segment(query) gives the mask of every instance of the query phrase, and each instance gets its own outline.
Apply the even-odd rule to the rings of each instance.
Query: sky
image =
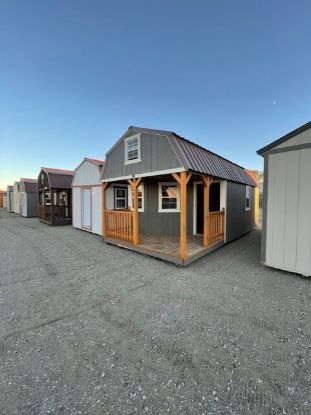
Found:
[[[52,0],[28,1],[2,0],[0,7],[0,190],[22,177],[37,177],[41,166],[74,169],[84,157],[103,158],[109,149],[131,125],[173,131],[247,168],[262,169],[262,159],[255,153],[259,148],[311,120],[311,1],[211,0],[130,0]]]

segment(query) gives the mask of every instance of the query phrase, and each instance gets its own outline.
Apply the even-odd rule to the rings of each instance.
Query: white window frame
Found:
[[[251,186],[246,185],[245,190],[245,211],[250,211],[251,209],[251,199],[252,193],[251,188],[252,190]],[[249,198],[249,205],[248,207],[246,202]]]
[[[142,208],[140,208],[139,207],[138,212],[144,212],[145,208],[145,188],[144,183],[142,183],[137,187],[141,187],[142,189]],[[133,195],[131,186],[129,186],[128,189],[128,204],[129,208],[133,211],[134,207],[133,206]]]
[[[176,182],[159,182],[158,185],[158,211],[159,213],[166,212],[164,213],[176,212],[180,212],[180,187],[178,183]],[[177,208],[175,209],[162,209],[162,186],[176,186],[177,188]]]
[[[123,186],[114,186],[114,210],[127,210],[128,208],[128,188]],[[127,193],[124,198],[123,197],[121,198],[120,197],[118,198],[116,196],[116,192],[118,189],[122,189],[123,190]],[[119,199],[123,200],[124,199],[126,206],[121,208],[116,206],[116,200]]]
[[[141,162],[141,134],[135,134],[137,135],[133,135],[124,139],[125,155],[125,165],[133,164]],[[128,159],[128,141],[133,139],[137,139],[138,151],[138,157],[134,159]]]

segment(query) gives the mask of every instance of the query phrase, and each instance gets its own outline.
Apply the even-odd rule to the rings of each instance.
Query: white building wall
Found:
[[[311,217],[310,213],[311,199],[311,148],[307,148],[301,150],[270,154],[268,161],[268,171],[267,218],[266,247],[266,264],[270,266],[307,275],[311,275]]]
[[[76,170],[72,184],[73,186],[82,185],[89,185],[100,184],[100,175],[98,167],[92,163],[88,162],[90,161],[85,160]]]
[[[92,232],[97,234],[102,235],[102,194],[101,187],[92,187],[91,195],[92,197]]]
[[[274,147],[275,149],[280,148],[284,148],[289,147],[294,145],[298,145],[302,144],[311,143],[311,129],[308,129],[284,142]]]
[[[91,204],[92,208],[91,213],[91,232],[101,235],[102,233],[102,197],[100,177],[100,173],[98,167],[89,161],[85,160],[76,170],[73,182],[73,226],[77,228],[81,229],[81,211],[82,207],[81,200],[83,186],[91,186]]]
[[[25,217],[27,217],[27,198],[25,192],[21,192],[20,194],[21,208],[21,215]]]
[[[73,227],[80,228],[81,228],[81,189],[79,188],[73,188],[72,191],[72,223]]]
[[[14,184],[13,195],[13,212],[17,214],[20,214],[20,207],[19,196],[18,185],[16,184]]]

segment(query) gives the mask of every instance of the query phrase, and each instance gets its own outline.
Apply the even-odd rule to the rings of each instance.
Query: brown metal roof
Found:
[[[61,169],[49,168],[42,167],[42,170],[46,172],[47,173],[50,186],[50,188],[59,189],[70,189],[71,187],[73,177],[75,172],[71,170],[65,170]]]
[[[102,160],[94,159],[90,158],[86,158],[84,159],[98,166],[102,166],[104,163],[104,161]]]
[[[22,178],[21,177],[20,182],[24,184],[24,188],[26,193],[33,193],[37,192],[37,179]]]
[[[255,187],[255,183],[250,176],[246,173],[244,168],[206,149],[195,143],[176,134],[176,133],[163,130],[157,130],[147,129],[131,126],[129,130],[167,136],[181,163],[185,170],[197,173],[209,175],[214,177],[245,184]]]

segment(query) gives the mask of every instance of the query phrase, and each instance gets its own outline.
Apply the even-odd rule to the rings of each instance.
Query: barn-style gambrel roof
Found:
[[[37,192],[37,179],[23,178],[21,178],[20,181],[20,183],[23,183],[24,187],[26,193],[33,193]]]
[[[75,172],[71,170],[67,170],[52,168],[42,167],[41,170],[47,173],[50,188],[61,189],[67,189],[71,188],[72,180]]]
[[[257,185],[247,173],[243,167],[189,140],[171,131],[153,129],[130,126],[127,131],[108,152],[107,157],[119,144],[119,143],[131,134],[142,133],[166,136],[179,160],[182,167],[187,171],[200,174],[209,175],[214,177],[253,186]]]

